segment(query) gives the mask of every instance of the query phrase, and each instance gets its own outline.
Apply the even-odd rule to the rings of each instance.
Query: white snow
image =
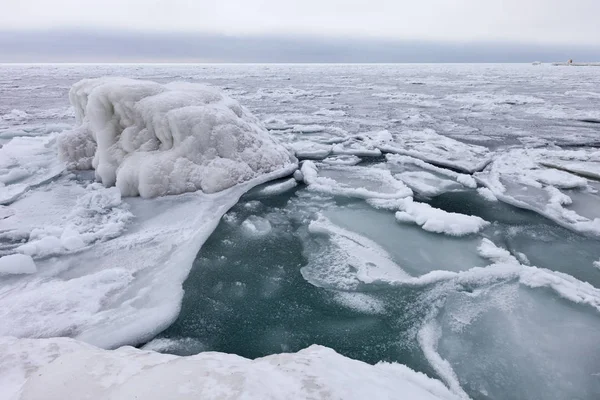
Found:
[[[74,340],[61,338],[40,340],[0,338],[0,347],[5,356],[0,361],[0,371],[9,371],[11,374],[0,374],[2,398],[18,400],[79,398],[100,399],[189,399],[193,398],[212,399],[281,399],[285,398],[302,399],[328,398],[359,399],[367,398],[390,399],[402,398],[420,400],[458,399],[442,383],[400,364],[383,362],[371,365],[344,357],[329,348],[314,345],[296,353],[278,354],[252,360],[229,354],[207,352],[188,357],[173,356],[126,347],[113,351],[101,350]]]
[[[0,276],[4,275],[19,274],[32,274],[37,272],[37,268],[31,256],[20,254],[14,254],[0,257]]]
[[[94,167],[97,178],[107,187],[116,185],[124,196],[153,197],[199,190],[209,193],[217,192],[286,166],[294,161],[283,147],[274,142],[259,121],[237,102],[229,98],[217,89],[204,85],[178,82],[165,85],[122,78],[101,78],[80,81],[71,88],[69,96],[80,125],[73,130],[62,134],[59,144],[61,158],[73,169]],[[95,142],[95,153],[89,164]]]
[[[454,236],[462,236],[472,234],[478,232],[490,223],[476,216],[447,212],[443,210],[432,207],[425,203],[414,202],[412,198],[401,199],[396,203],[399,210],[395,215],[396,219],[400,222],[406,222],[415,223],[428,232],[442,233]]]
[[[477,189],[477,193],[486,200],[492,202],[494,202],[499,201],[491,190],[485,187],[481,187]]]

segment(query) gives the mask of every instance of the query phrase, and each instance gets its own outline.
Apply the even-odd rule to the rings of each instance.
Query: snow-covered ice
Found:
[[[222,398],[239,399],[291,398],[298,399],[330,398],[362,399],[368,396],[384,399],[396,398],[400,392],[404,398],[423,400],[454,400],[459,399],[440,382],[400,364],[382,363],[371,365],[344,357],[330,349],[315,345],[297,353],[272,355],[252,361],[235,355],[207,352],[189,357],[179,357],[126,347],[113,351],[102,350],[74,340],[61,338],[41,340],[2,338],[0,344],[4,356],[0,363],[0,371],[9,372],[1,375],[1,388],[4,398],[18,400],[79,398],[102,399],[129,399],[133,398],[156,399]]]

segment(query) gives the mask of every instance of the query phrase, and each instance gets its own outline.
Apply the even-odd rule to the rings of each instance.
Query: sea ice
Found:
[[[400,181],[393,178],[389,171],[377,168],[365,167],[357,167],[330,165],[324,164],[316,164],[310,161],[305,161],[302,166],[302,170],[304,181],[308,186],[309,190],[313,190],[329,194],[362,198],[386,198],[391,199],[407,197],[413,192]]]
[[[396,219],[400,222],[412,222],[420,225],[422,229],[432,232],[438,233],[442,233],[454,236],[462,236],[477,233],[490,223],[479,217],[456,213],[451,213],[440,209],[434,208],[425,203],[414,202],[411,198],[398,200],[399,211],[395,213]]]
[[[563,171],[543,167],[552,160],[569,159],[595,159],[597,152],[580,150],[512,149],[496,154],[491,164],[487,166],[485,170],[475,174],[476,179],[487,187],[497,199],[513,205],[534,211],[548,218],[565,227],[582,233],[600,235],[600,218],[587,218],[566,207],[572,203],[572,199],[558,188],[589,190],[588,183],[585,178]]]
[[[439,134],[430,128],[422,131],[403,131],[395,133],[383,132],[374,133],[366,135],[373,144],[383,151],[413,157],[438,166],[453,168],[462,172],[471,173],[482,169],[491,161],[491,152],[485,147],[467,144]]]

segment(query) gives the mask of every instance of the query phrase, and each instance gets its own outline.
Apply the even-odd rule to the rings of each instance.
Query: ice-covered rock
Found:
[[[178,82],[164,85],[152,82],[118,78],[99,78],[80,81],[73,86],[69,95],[79,126],[61,135],[59,142],[59,154],[71,168],[80,169],[94,167],[98,179],[107,187],[116,185],[123,195],[149,197],[200,190],[206,193],[216,192],[284,167],[294,161],[285,148],[274,142],[260,122],[238,103],[215,88],[203,85]]]
[[[373,365],[347,358],[328,348],[314,345],[296,353],[277,354],[252,360],[230,354],[207,352],[188,357],[180,357],[126,347],[113,351],[102,350],[71,339],[62,338],[39,340],[6,338],[0,338],[0,349],[3,355],[0,364],[0,390],[2,398],[18,400],[79,398],[100,399],[188,399],[192,398],[213,399],[281,399],[285,398],[302,399],[328,398],[361,399],[371,397],[382,399],[404,398],[418,400],[459,400],[441,382],[400,364],[383,362]]]

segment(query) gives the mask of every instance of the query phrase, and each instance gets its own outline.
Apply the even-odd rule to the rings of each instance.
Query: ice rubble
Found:
[[[207,352],[188,357],[181,357],[150,352],[127,347],[112,351],[102,350],[74,340],[63,338],[37,340],[0,337],[0,348],[5,356],[0,361],[0,381],[0,395],[9,400],[82,398],[99,399],[129,399],[133,398],[154,399],[189,399],[193,398],[214,399],[226,398],[239,399],[291,398],[296,399],[332,398],[359,399],[370,397],[381,399],[455,400],[459,399],[440,382],[400,364],[383,362],[373,365],[347,358],[330,349],[315,345],[295,353],[276,354],[253,360],[230,354]]]
[[[133,217],[126,204],[122,202],[120,191],[115,188],[104,188],[101,184],[81,185],[68,178],[64,178],[51,184],[48,191],[31,192],[11,205],[12,214],[3,220],[3,232],[0,232],[0,239],[15,244],[7,249],[38,258],[66,254],[78,251],[91,244],[115,238],[121,234]],[[0,247],[0,254],[8,250]]]
[[[516,206],[534,211],[569,229],[588,234],[600,235],[600,218],[588,218],[567,207],[572,204],[572,199],[568,193],[575,195],[578,191],[586,190],[593,191],[586,179],[582,177],[566,171],[569,167],[559,170],[545,166],[566,166],[574,163],[584,170],[593,165],[600,159],[600,153],[596,150],[559,150],[537,149],[510,149],[496,154],[492,162],[484,170],[474,175],[477,180],[488,188],[497,199]],[[576,190],[574,192],[568,192],[564,189]]]
[[[59,152],[62,159],[73,169],[95,169],[97,179],[108,187],[116,185],[124,196],[152,197],[201,190],[206,193],[213,193],[276,170],[294,161],[284,147],[275,143],[258,120],[237,102],[229,98],[217,89],[204,85],[179,82],[162,85],[154,82],[117,78],[84,79],[74,85],[68,95],[75,110],[78,127],[61,135],[59,139]]]

